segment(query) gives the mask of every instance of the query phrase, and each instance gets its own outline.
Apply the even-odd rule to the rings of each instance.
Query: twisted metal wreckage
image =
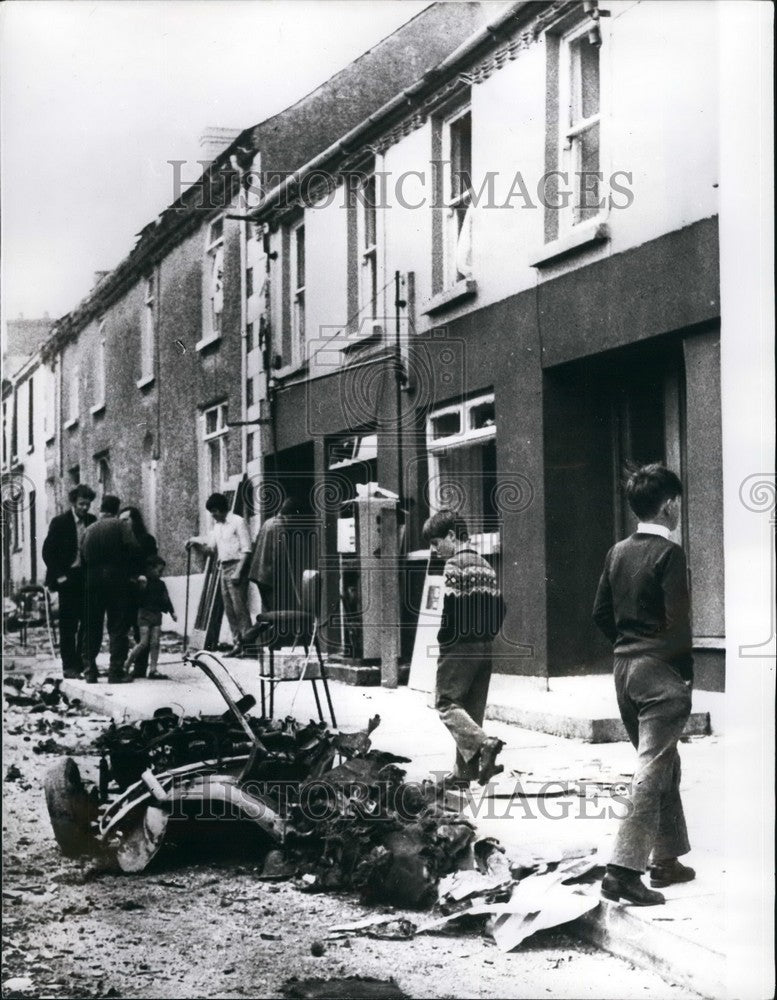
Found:
[[[331,732],[323,722],[302,724],[290,717],[280,721],[249,716],[255,703],[213,653],[200,651],[187,659],[211,678],[229,707],[221,716],[180,717],[167,707],[138,724],[111,726],[95,741],[101,756],[98,783],[85,783],[73,758],[62,757],[45,776],[45,795],[55,838],[66,856],[94,855],[128,873],[142,873],[165,844],[201,837],[214,821],[225,834],[224,820],[242,821],[241,835],[254,831],[265,879],[300,877],[299,886],[309,891],[359,890],[365,902],[386,902],[415,909],[436,904],[434,918],[421,928],[407,921],[370,921],[364,926],[333,928],[334,933],[369,933],[379,936],[409,937],[422,930],[434,930],[463,915],[493,915],[492,932],[502,947],[511,948],[537,929],[565,922],[593,908],[598,900],[573,884],[595,867],[591,856],[514,872],[494,839],[478,839],[475,824],[463,816],[443,785],[432,782],[406,783],[400,766],[409,759],[371,748],[370,736],[381,720],[375,715],[363,732]],[[227,677],[238,697],[230,695]]]

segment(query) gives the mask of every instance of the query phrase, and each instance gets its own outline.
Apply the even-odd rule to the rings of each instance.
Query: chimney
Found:
[[[199,159],[212,162],[221,153],[240,135],[241,130],[222,127],[211,126],[206,128],[200,137],[199,143],[200,147]]]

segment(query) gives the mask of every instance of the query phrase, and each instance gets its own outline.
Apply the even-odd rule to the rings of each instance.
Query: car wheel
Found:
[[[78,767],[71,757],[64,757],[49,769],[44,778],[44,786],[47,808],[55,837],[63,853],[68,857],[76,857],[94,851],[94,838],[91,831],[91,821],[96,818],[94,803],[83,784]]]

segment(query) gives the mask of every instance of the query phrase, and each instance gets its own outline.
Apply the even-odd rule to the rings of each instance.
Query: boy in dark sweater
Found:
[[[168,678],[159,672],[157,666],[160,649],[162,614],[167,612],[175,622],[177,618],[165,584],[161,578],[161,574],[166,564],[160,556],[152,556],[146,562],[146,582],[143,586],[138,599],[138,616],[139,642],[130,652],[125,665],[127,672],[141,653],[148,652],[149,669],[148,678],[158,680]]]
[[[492,640],[501,627],[504,616],[504,606],[496,575],[488,563],[471,547],[466,522],[452,510],[444,509],[428,519],[423,528],[423,538],[430,546],[432,555],[446,560],[444,571],[444,597],[441,625],[438,635],[440,650],[436,680],[435,704],[442,720],[453,736],[457,748],[455,769],[450,784],[468,786],[475,777],[482,786],[504,768],[494,762],[504,744],[497,738],[487,736],[482,728],[492,667],[491,658]]]
[[[677,860],[690,850],[680,793],[680,760],[676,746],[690,714],[693,674],[692,643],[686,561],[683,549],[668,538],[679,522],[682,487],[677,476],[660,464],[641,467],[629,477],[625,491],[629,504],[639,520],[636,532],[608,551],[592,614],[597,625],[614,645],[614,677],[619,708],[629,738],[638,751],[638,767],[633,780],[630,812],[620,825],[612,858],[602,882],[602,897],[615,901],[623,899],[636,905],[653,905],[665,902],[663,894],[647,888],[639,877],[649,867],[653,888],[693,880],[695,872]]]

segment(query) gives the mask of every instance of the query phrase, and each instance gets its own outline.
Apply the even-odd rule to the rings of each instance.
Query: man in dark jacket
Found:
[[[84,586],[83,568],[80,556],[80,542],[88,526],[96,520],[94,515],[89,513],[89,508],[95,497],[94,491],[84,483],[70,490],[68,497],[71,509],[54,517],[50,523],[42,551],[43,560],[47,567],[45,583],[49,590],[58,592],[59,606],[60,653],[64,678],[80,677],[82,654],[83,628]]]
[[[96,658],[102,642],[103,624],[107,614],[110,659],[108,683],[124,683],[133,679],[125,676],[124,665],[128,654],[129,607],[130,572],[138,547],[130,522],[117,518],[121,503],[118,497],[105,495],[101,503],[100,519],[85,532],[81,545],[81,557],[85,567],[86,587],[83,662],[87,681],[94,684],[97,680]]]

